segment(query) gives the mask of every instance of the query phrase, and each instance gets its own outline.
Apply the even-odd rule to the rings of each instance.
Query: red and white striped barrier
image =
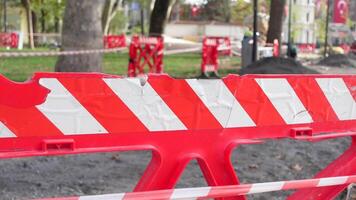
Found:
[[[6,47],[17,48],[19,45],[19,34],[14,32],[12,33],[0,33],[0,47]]]
[[[253,194],[277,191],[311,188],[346,185],[356,182],[356,175],[351,176],[329,177],[328,178],[310,179],[286,181],[272,182],[249,184],[233,185],[227,186],[204,187],[177,189],[163,190],[140,192],[126,193],[110,194],[104,195],[86,196],[62,198],[58,199],[59,198],[39,199],[42,200],[169,200],[203,199],[215,198],[230,197]]]
[[[111,95],[107,97],[114,101],[120,100],[120,105],[127,108],[127,116],[121,120],[129,125],[139,124],[139,130],[148,132],[167,131],[180,131],[201,129],[203,127],[210,127],[215,129],[230,128],[257,127],[276,124],[287,125],[308,124],[319,122],[332,121],[336,124],[355,125],[349,121],[356,119],[355,82],[352,76],[328,78],[327,76],[314,77],[310,76],[299,77],[257,76],[242,78],[235,76],[222,80],[202,80],[194,79],[180,80],[152,77],[142,85],[142,78],[115,78],[84,75],[82,81],[87,83],[86,87],[94,87],[92,92],[98,95],[107,95],[101,91],[104,89],[110,91]],[[19,110],[21,115],[31,118],[39,115],[46,116],[47,122],[42,121],[42,123],[51,123],[57,129],[57,133],[61,135],[98,134],[114,131],[102,124],[108,123],[101,116],[95,105],[83,97],[88,95],[79,90],[75,76],[55,74],[36,75],[35,83],[39,89],[44,88],[50,92],[44,101],[36,105],[36,112],[31,115],[25,110]],[[206,108],[206,117],[210,118],[211,122],[205,120],[197,123],[194,118],[185,117],[188,108],[179,107],[181,98],[176,100],[166,99],[168,94],[172,95],[173,90],[167,91],[164,85],[179,87],[179,93],[194,95],[195,99],[189,103],[192,105]],[[267,119],[263,118],[251,108],[250,98],[263,98],[263,109],[270,111]],[[14,114],[5,107],[0,113],[3,121]],[[23,124],[11,123],[14,134],[20,136],[24,133],[16,133],[16,130],[21,131]],[[26,129],[27,135],[35,134],[38,129],[27,124]],[[73,121],[76,115],[82,116],[78,122],[78,127]],[[253,97],[244,88],[258,92]],[[150,105],[151,101],[160,103],[154,107]],[[196,112],[192,113],[198,117],[204,113]],[[303,89],[304,85],[313,88],[312,90]],[[136,132],[136,128],[125,131]],[[100,88],[96,87],[91,82],[95,82]],[[122,130],[116,126],[115,131]],[[343,125],[341,130],[346,130]],[[69,112],[64,114],[62,110]],[[236,86],[239,81],[239,88]],[[65,98],[60,96],[65,94]],[[128,115],[134,119],[135,123]]]
[[[106,53],[110,53],[123,51],[127,48],[121,47],[120,48],[104,49],[100,49],[80,50],[76,50],[60,51],[56,51],[36,52],[0,52],[0,57],[33,57],[48,56],[52,56],[71,55],[78,55],[87,54]]]
[[[173,188],[190,160],[197,159],[207,181],[210,186],[238,185],[239,181],[230,160],[232,149],[242,144],[254,144],[266,139],[276,139],[289,138],[310,141],[348,136],[352,136],[353,142],[349,149],[336,160],[316,175],[317,178],[342,176],[356,173],[356,75],[269,75],[229,76],[219,80],[174,79],[164,75],[152,75],[145,79],[120,77],[101,74],[53,73],[39,73],[31,80],[25,83],[13,83],[0,75],[0,158],[12,158],[16,157],[58,155],[95,152],[139,150],[149,150],[153,151],[152,160],[136,187],[135,192]],[[299,191],[291,196],[291,200],[310,199],[322,200],[331,199],[345,189],[345,185]],[[237,196],[238,200],[245,198]]]

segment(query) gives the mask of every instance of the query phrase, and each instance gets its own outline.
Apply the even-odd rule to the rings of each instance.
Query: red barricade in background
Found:
[[[273,44],[273,57],[279,57],[279,53],[280,55],[279,51],[280,47],[279,49],[279,43],[278,39],[274,39]]]
[[[117,48],[122,47],[126,47],[126,37],[123,33],[122,35],[110,35],[104,36],[104,47],[107,49]]]
[[[146,191],[173,188],[189,161],[197,159],[206,180],[212,186],[240,184],[230,160],[232,150],[240,145],[259,143],[266,139],[278,139],[287,138],[313,142],[347,136],[352,136],[352,146],[337,159],[316,175],[316,178],[354,175],[356,171],[356,89],[356,75],[257,75],[239,76],[231,75],[223,79],[209,80],[189,79],[185,80],[173,79],[164,75],[148,76],[147,80],[136,78],[125,79],[116,76],[100,74],[48,73],[38,73],[27,83],[15,83],[0,75],[0,158],[57,155],[98,152],[137,150],[152,150],[152,160],[136,187],[134,191]],[[293,200],[310,199],[319,200],[332,199],[348,186],[340,185],[327,187],[299,190],[288,198]],[[168,198],[172,193],[163,193],[162,199]],[[225,199],[245,199],[244,195]]]
[[[147,64],[149,68],[148,73],[156,73],[160,74],[163,73],[163,65],[164,45],[164,41],[163,37],[153,37],[137,36],[133,36],[132,39],[129,50],[129,56],[128,77],[134,77],[141,74],[145,73],[144,69]]]
[[[205,37],[203,38],[202,59],[201,70],[203,78],[204,77],[209,77],[209,73],[213,73],[215,77],[218,77],[219,61],[219,55],[230,56],[232,55],[232,51],[231,42],[229,38],[230,37]]]
[[[16,33],[0,33],[0,46],[5,47],[17,48],[19,44],[19,35]]]
[[[316,44],[300,44],[296,45],[298,46],[298,51],[302,53],[312,53],[314,52],[316,48]]]

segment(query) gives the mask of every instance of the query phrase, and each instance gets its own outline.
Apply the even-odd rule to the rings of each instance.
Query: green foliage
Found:
[[[117,11],[114,18],[112,19],[110,23],[110,27],[109,32],[112,34],[120,34],[126,31],[126,25],[128,20],[126,16],[125,16],[123,11]]]
[[[232,21],[236,23],[242,24],[245,18],[251,15],[252,15],[253,10],[253,6],[252,3],[248,3],[244,0],[237,0],[235,5],[233,6],[232,7]]]
[[[242,24],[247,16],[252,16],[253,12],[253,4],[252,0],[249,2],[245,0],[236,0],[235,4],[231,7],[231,21],[235,23]],[[265,13],[269,13],[270,6],[271,0],[259,0],[258,2],[259,12]]]
[[[231,1],[229,0],[208,0],[205,2],[207,3],[203,5],[202,10],[202,14],[201,14],[203,19],[211,21],[230,22],[231,18]]]
[[[326,13],[327,11],[326,6],[327,5],[322,3],[320,8],[318,13],[317,11],[316,13],[316,17],[315,21],[316,25],[316,40],[320,42],[320,43],[324,43],[325,39],[326,21]]]
[[[37,16],[39,16],[39,21],[40,21],[44,20],[46,24],[48,30],[44,30],[47,32],[50,32],[54,30],[54,26],[56,19],[60,19],[63,17],[65,8],[65,4],[66,0],[60,0],[62,1],[54,0],[31,0],[31,10],[36,13]]]

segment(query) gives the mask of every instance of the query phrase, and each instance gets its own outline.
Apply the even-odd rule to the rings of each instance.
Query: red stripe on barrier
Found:
[[[343,78],[343,81],[344,79],[346,85],[350,91],[350,92],[356,102],[356,81],[355,79],[346,77],[347,78]]]
[[[338,117],[327,100],[325,96],[315,79],[312,79],[308,77],[301,77],[297,78],[289,78],[288,80],[290,84],[305,107],[313,119],[314,122],[338,121]]]
[[[224,79],[224,81],[227,86],[232,93],[249,115],[256,124],[257,126],[261,126],[276,125],[285,124],[283,119],[259,86],[254,79],[241,79],[233,77]]]
[[[244,185],[239,185],[239,187],[231,186],[222,186],[227,190],[232,190],[228,192],[230,193],[225,193],[223,192],[225,191],[220,188],[223,188],[219,186],[217,187],[212,187],[208,195],[207,196],[211,197],[209,198],[222,197],[230,197],[230,198],[235,200],[234,196],[236,196],[236,194],[245,194],[249,192],[252,186],[252,184],[242,184]],[[223,193],[225,194],[223,196],[222,193]],[[224,198],[224,200],[226,199],[228,198]],[[239,197],[242,198],[244,197]],[[205,197],[204,199],[206,199]]]
[[[319,181],[314,179],[310,179],[308,180],[300,180],[292,181],[288,181],[283,185],[282,190],[286,190],[297,189],[301,188],[316,187],[318,185]]]
[[[80,80],[73,78],[59,78],[58,80],[62,83],[79,102],[94,116],[97,121],[101,124],[111,133],[136,132],[147,132],[148,130],[136,116],[129,109],[121,99],[112,91],[102,79],[95,78],[81,79]],[[130,121],[130,123],[126,122]]]
[[[356,183],[356,176],[350,176],[349,178],[348,176],[347,182],[349,182]]]
[[[1,121],[5,121],[7,126],[19,137],[34,136],[49,136],[47,137],[56,136],[63,136],[60,130],[55,127],[38,109],[34,107],[22,108],[21,109],[17,108],[0,105],[0,113]],[[21,126],[18,125],[21,124]]]
[[[172,110],[182,122],[188,129],[203,129],[218,128],[222,128],[220,124],[188,84],[185,80],[178,81],[173,79],[169,77],[165,77],[166,84],[162,84],[162,77],[151,77],[148,81],[151,85],[165,102]]]
[[[122,199],[123,200],[127,200],[148,199],[148,198],[154,200],[169,200],[173,192],[173,190],[163,190],[158,192],[154,191],[145,193],[126,193]]]

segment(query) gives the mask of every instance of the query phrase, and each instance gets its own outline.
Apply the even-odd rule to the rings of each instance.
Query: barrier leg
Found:
[[[230,159],[233,145],[224,151],[219,151],[216,149],[211,149],[198,155],[176,151],[177,152],[166,151],[161,155],[155,151],[152,152],[153,157],[145,172],[134,190],[134,192],[164,189],[173,189],[187,165],[192,159],[197,158],[199,164],[205,178],[209,186],[230,185],[239,184],[239,182]],[[218,200],[246,200],[245,196],[236,196],[238,197],[220,198]],[[168,199],[171,194],[166,194]]]
[[[231,162],[231,153],[233,149],[232,147],[223,152],[219,151],[210,151],[207,157],[197,159],[205,178],[210,186],[233,185],[239,184],[239,181],[234,170],[234,168]],[[219,198],[219,200],[246,200],[245,196],[235,196],[237,197]]]
[[[153,151],[152,155],[152,159],[147,168],[136,187],[135,187],[134,191],[144,191],[164,189],[169,189],[174,188],[177,181],[181,175],[184,169],[191,159],[188,158],[180,160],[177,160],[177,155],[171,154],[161,155],[157,152]]]
[[[324,169],[315,176],[315,178],[328,177],[337,176],[356,175],[356,137],[352,137],[352,143],[349,149],[345,151],[342,155],[330,164]],[[316,200],[326,200],[333,199],[348,186],[346,185],[339,185],[341,186],[336,186],[317,188],[307,189],[303,189],[299,190],[290,196],[288,199],[291,200],[311,199]]]

